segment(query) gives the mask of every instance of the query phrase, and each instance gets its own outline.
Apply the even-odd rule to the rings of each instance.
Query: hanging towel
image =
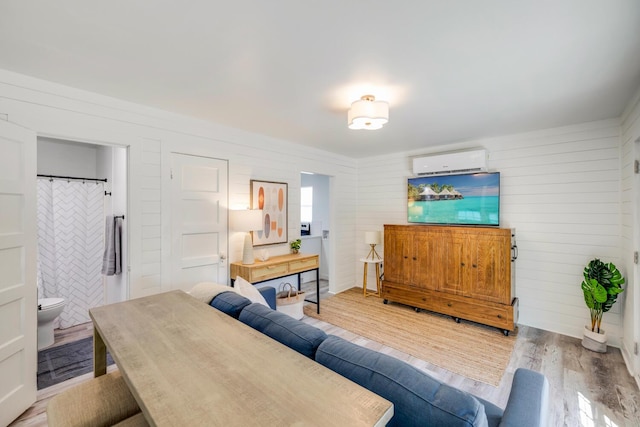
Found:
[[[103,256],[103,261],[102,274],[107,276],[118,275],[122,272],[121,258],[122,226],[123,218],[115,218],[111,215],[107,215],[105,221],[105,248]]]

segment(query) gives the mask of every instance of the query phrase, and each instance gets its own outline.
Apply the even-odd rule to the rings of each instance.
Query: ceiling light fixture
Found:
[[[352,103],[348,113],[348,128],[358,130],[364,129],[369,130],[375,130],[380,129],[388,122],[389,112],[389,107],[387,102],[381,101],[375,101],[374,95],[363,95],[361,99]]]

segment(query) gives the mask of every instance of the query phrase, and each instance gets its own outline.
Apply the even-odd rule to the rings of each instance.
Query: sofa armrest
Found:
[[[499,426],[504,427],[547,427],[547,415],[549,407],[549,384],[547,378],[543,375],[537,372],[522,368],[518,368],[515,372],[511,390],[503,416]]]
[[[264,298],[271,309],[276,310],[276,295],[275,288],[267,286],[261,288],[257,288]]]

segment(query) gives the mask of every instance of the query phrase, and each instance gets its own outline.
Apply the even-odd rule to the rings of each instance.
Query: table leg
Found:
[[[317,268],[316,270],[315,268],[316,274],[316,282],[317,302],[317,314],[320,314],[320,298],[319,281],[320,283],[319,274],[319,268]]]
[[[97,328],[94,325],[93,353],[94,351],[94,377],[98,377],[106,374],[107,366],[107,349],[105,344]]]
[[[319,283],[320,285],[319,272],[319,268],[317,268],[312,270],[306,270],[308,271],[312,271],[314,270],[316,273],[316,301],[306,299],[304,300],[311,303],[315,303],[317,306],[317,314],[320,314],[320,288]],[[300,273],[297,273],[298,277],[298,289],[300,292],[301,288],[301,276],[302,272],[298,272]]]
[[[380,263],[376,263],[376,278],[377,296],[381,296],[381,288],[380,269]]]
[[[364,262],[363,283],[363,294],[366,298],[367,294],[367,283],[368,263],[366,262]]]

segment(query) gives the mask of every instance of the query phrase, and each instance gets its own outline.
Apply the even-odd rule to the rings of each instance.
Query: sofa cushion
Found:
[[[237,276],[234,283],[234,287],[237,292],[247,298],[253,303],[259,303],[267,307],[269,307],[268,303],[258,289],[252,284],[243,278],[239,276]]]
[[[215,308],[237,319],[244,308],[252,303],[251,301],[245,297],[233,291],[229,291],[218,294],[211,302],[210,305]]]
[[[276,293],[275,288],[268,286],[264,286],[266,287],[259,287],[258,289],[261,294],[271,309],[276,310]]]
[[[214,297],[223,292],[233,291],[234,289],[228,286],[220,284],[213,282],[201,282],[197,284],[187,292],[189,294],[195,298],[207,304],[209,304]]]
[[[317,348],[327,337],[324,331],[306,324],[287,315],[270,309],[260,304],[254,303],[244,308],[240,314],[239,320],[257,330],[287,346],[310,358],[314,358]]]
[[[394,415],[387,426],[415,426],[419,425],[450,426],[487,426],[488,424],[483,405],[472,395],[441,383],[423,372],[400,360],[354,344],[334,336],[330,336],[317,348],[316,361],[334,371],[392,402],[394,406]]]

